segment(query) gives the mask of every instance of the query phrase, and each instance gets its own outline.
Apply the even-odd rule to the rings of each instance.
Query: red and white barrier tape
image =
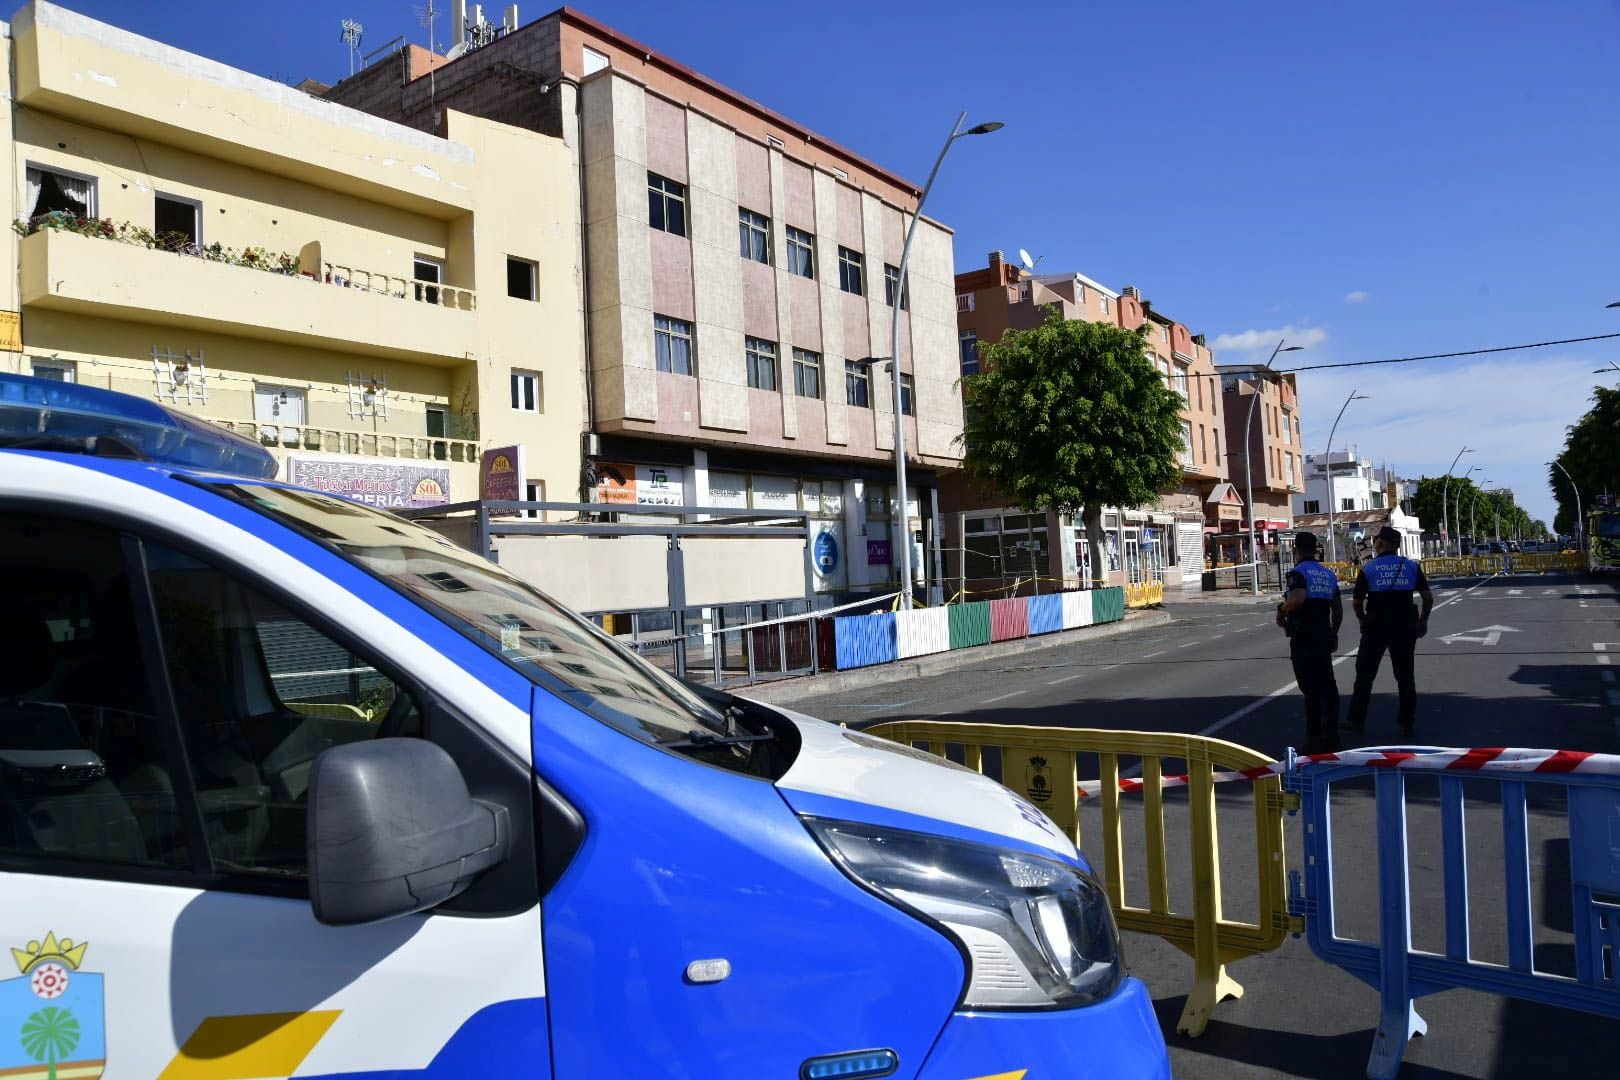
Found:
[[[1620,756],[1579,751],[1515,748],[1478,748],[1413,751],[1370,749],[1295,756],[1295,768],[1323,765],[1350,765],[1432,771],[1524,774],[1569,774],[1620,776]],[[1212,776],[1216,783],[1251,781],[1286,772],[1288,763],[1281,761],[1240,771],[1217,771]],[[1080,797],[1097,797],[1102,791],[1102,781],[1080,781],[1078,787]],[[1185,787],[1189,782],[1188,774],[1163,775],[1161,788]],[[1117,782],[1120,792],[1138,792],[1146,785],[1142,779],[1122,779]]]

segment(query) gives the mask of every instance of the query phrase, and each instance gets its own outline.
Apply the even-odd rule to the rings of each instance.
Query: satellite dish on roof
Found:
[[[1035,264],[1030,254],[1026,249],[1020,248],[1018,254],[1023,265],[1026,269],[1033,270]]]
[[[452,61],[458,58],[468,50],[469,42],[465,40],[456,43],[446,52],[445,57],[446,61]]]

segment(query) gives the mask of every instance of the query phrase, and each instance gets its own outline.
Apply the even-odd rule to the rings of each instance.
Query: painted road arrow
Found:
[[[1493,646],[1498,644],[1503,633],[1520,632],[1516,628],[1500,625],[1487,626],[1445,636],[1439,639],[1444,643],[1449,644],[1460,642],[1478,643],[1487,646]]]

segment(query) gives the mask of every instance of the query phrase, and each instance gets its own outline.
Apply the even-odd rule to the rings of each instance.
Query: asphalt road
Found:
[[[1167,604],[1176,622],[1143,632],[966,665],[951,672],[791,703],[799,711],[858,726],[895,719],[935,718],[979,722],[1207,733],[1275,755],[1303,742],[1303,714],[1282,635],[1272,620],[1273,599],[1261,602]],[[1620,688],[1607,657],[1620,651],[1620,589],[1609,583],[1559,575],[1435,582],[1439,604],[1417,654],[1419,701],[1416,741],[1429,745],[1550,747],[1620,753]],[[1181,1077],[1361,1077],[1377,1019],[1377,991],[1315,958],[1303,939],[1228,968],[1246,993],[1217,1007],[1204,1037],[1189,1040],[1173,1034],[1191,975],[1191,961],[1159,939],[1132,934],[1126,941],[1132,972],[1150,987]],[[1620,1022],[1466,991],[1451,991],[1418,1001],[1430,1032],[1410,1044],[1403,1077],[1513,1077],[1552,1065],[1574,1076],[1614,1075]],[[1567,836],[1559,790],[1532,787],[1531,840],[1537,969],[1573,973],[1573,939],[1567,887]],[[1370,789],[1334,796],[1337,933],[1376,941],[1376,871]],[[1471,922],[1475,959],[1505,963],[1503,888],[1500,874],[1501,831],[1493,787],[1481,784],[1468,798]],[[1439,823],[1431,791],[1415,780],[1408,816],[1415,946],[1441,949]],[[1253,899],[1248,800],[1234,790],[1220,797],[1224,897],[1228,914],[1243,919]],[[1396,744],[1395,689],[1386,661],[1375,687],[1364,745]],[[1172,900],[1187,895],[1184,804],[1167,798]],[[1343,635],[1337,682],[1348,708],[1356,636],[1352,618]],[[1142,871],[1127,814],[1127,897]],[[1297,816],[1288,822],[1288,860],[1297,867],[1302,847]],[[1082,815],[1082,834],[1096,835],[1094,803]]]

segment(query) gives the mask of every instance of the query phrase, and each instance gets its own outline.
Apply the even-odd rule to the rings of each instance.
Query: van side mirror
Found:
[[[479,873],[504,861],[511,843],[509,814],[504,807],[472,798],[454,760],[438,745],[416,738],[383,738],[331,747],[315,758],[308,786],[307,836],[311,902],[316,919],[331,926],[376,922],[432,908],[465,891]]]

